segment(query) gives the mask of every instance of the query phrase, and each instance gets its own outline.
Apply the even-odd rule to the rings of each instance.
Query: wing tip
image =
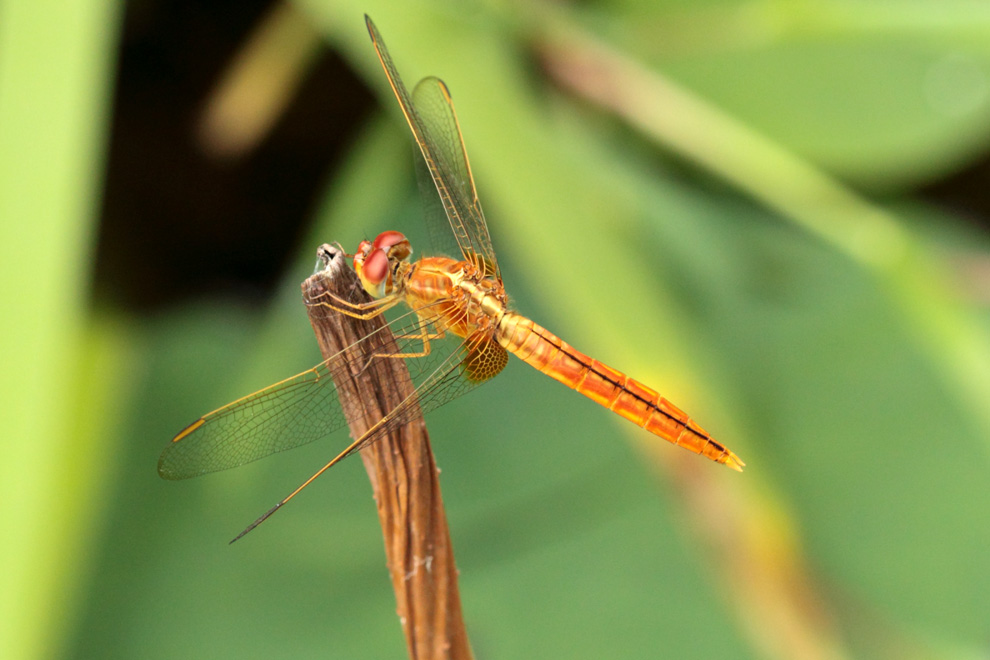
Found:
[[[192,434],[206,422],[206,417],[201,417],[181,430],[180,432],[176,434],[160,455],[157,468],[157,472],[162,479],[169,480],[179,480],[189,476],[175,470],[174,466],[171,466],[170,456],[177,443]]]

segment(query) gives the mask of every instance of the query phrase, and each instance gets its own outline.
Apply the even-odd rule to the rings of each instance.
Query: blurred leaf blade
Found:
[[[939,176],[977,156],[987,147],[987,129],[990,123],[990,54],[985,45],[990,29],[990,14],[984,5],[966,0],[941,3],[861,3],[830,0],[822,2],[731,2],[685,6],[664,2],[642,8],[637,22],[618,20],[608,25],[609,40],[659,66],[673,79],[808,160],[837,175],[865,186],[897,189]]]
[[[4,218],[2,244],[6,310],[1,328],[3,344],[10,348],[4,385],[4,426],[11,441],[3,443],[3,488],[8,514],[2,560],[11,581],[0,593],[0,656],[29,658],[57,653],[70,623],[91,535],[84,505],[103,485],[78,478],[77,467],[68,458],[91,442],[93,448],[114,435],[96,432],[76,445],[79,411],[76,405],[87,393],[78,388],[86,379],[87,305],[91,267],[90,258],[103,161],[119,3],[77,0],[55,11],[38,3],[4,3],[0,23],[0,217]],[[118,369],[113,349],[106,356],[111,388]],[[118,401],[117,392],[105,392],[109,400]],[[113,428],[110,419],[102,431]]]

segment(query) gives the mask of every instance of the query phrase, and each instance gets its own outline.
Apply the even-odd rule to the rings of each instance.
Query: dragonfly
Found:
[[[405,359],[414,375],[415,390],[287,497],[247,528],[235,541],[262,522],[329,468],[403,425],[492,379],[506,366],[510,353],[543,373],[667,441],[741,472],[745,462],[654,389],[580,352],[548,330],[510,308],[449,90],[438,77],[426,77],[409,94],[374,23],[365,15],[370,38],[420,154],[417,165],[427,208],[426,216],[432,242],[452,256],[429,256],[413,261],[411,243],[400,231],[383,231],[373,241],[363,240],[353,256],[353,267],[372,302],[353,303],[330,296],[309,302],[355,317],[368,319],[398,307],[406,310],[388,324],[397,341],[393,354],[376,354],[372,359]],[[325,437],[347,424],[332,376],[355,352],[344,350],[308,370],[207,413],[178,433],[161,454],[157,470],[163,479],[182,479],[239,466]]]

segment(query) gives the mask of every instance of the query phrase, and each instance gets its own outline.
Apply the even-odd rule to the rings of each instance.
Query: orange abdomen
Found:
[[[552,333],[527,318],[508,311],[502,319],[499,328],[499,342],[504,348],[535,368],[649,431],[668,441],[739,471],[744,464],[736,455],[714,439],[682,411],[654,391],[635,380],[581,353]]]

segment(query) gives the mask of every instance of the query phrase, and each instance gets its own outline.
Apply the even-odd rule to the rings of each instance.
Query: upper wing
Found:
[[[448,89],[442,81],[434,77],[425,78],[416,87],[411,98],[401,79],[380,34],[370,18],[366,16],[366,23],[374,46],[404,115],[417,143],[463,258],[483,268],[486,276],[501,279],[490,237],[478,197],[459,126]],[[431,237],[440,244],[436,225],[430,225]]]

